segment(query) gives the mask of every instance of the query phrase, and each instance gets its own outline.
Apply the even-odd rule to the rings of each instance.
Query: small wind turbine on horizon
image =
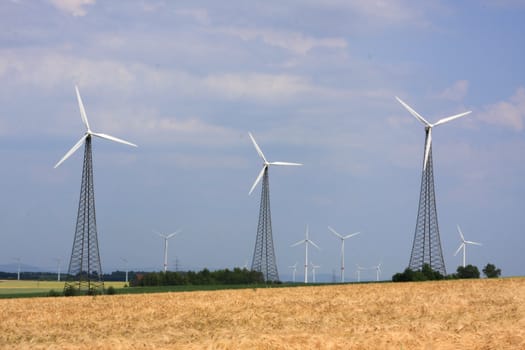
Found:
[[[180,233],[180,230],[178,230],[174,232],[169,234],[163,234],[159,232],[155,231],[154,232],[164,239],[164,262],[163,266],[164,272],[167,272],[168,262],[168,240],[172,238],[176,235]]]
[[[358,264],[356,264],[356,268],[357,282],[360,282],[360,276],[361,278],[360,274],[362,270],[364,270],[366,269],[362,267]]]
[[[128,265],[128,260],[122,257],[120,258],[125,264],[125,282],[127,285],[128,281],[128,274],[129,270]]]
[[[345,266],[344,268],[345,260],[345,256],[344,258],[345,250],[345,240],[360,234],[360,232],[353,233],[345,236],[343,236],[337,232],[332,228],[328,225],[328,229],[337,237],[341,240],[341,283],[344,283],[344,272]]]
[[[251,140],[258,154],[263,161],[263,167],[249,191],[250,196],[257,185],[262,180],[261,198],[260,202],[259,217],[256,239],[251,269],[262,273],[264,277],[265,281],[278,281],[279,279],[275,254],[271,222],[269,179],[269,167],[274,165],[279,166],[299,166],[303,165],[299,163],[283,162],[269,162],[258,145],[251,133],[248,133]]]
[[[305,268],[304,277],[305,277],[304,284],[308,283],[308,245],[311,244],[315,247],[320,250],[319,246],[314,242],[310,239],[309,238],[309,227],[310,226],[306,225],[305,238],[304,240],[301,240],[291,245],[291,247],[294,247],[304,243],[305,245],[305,257],[304,270]]]
[[[290,266],[287,267],[291,269],[292,269],[292,282],[294,283],[296,282],[296,278],[297,264],[298,264],[297,261],[294,265]]]
[[[17,261],[17,278],[18,282],[20,280],[21,264],[21,259],[20,257],[16,257],[12,259],[16,261]]]
[[[60,282],[61,270],[61,260],[63,259],[59,258],[57,258],[53,259],[57,262],[57,281]]]
[[[313,262],[310,262],[311,267],[312,271],[312,283],[316,283],[316,269],[318,269],[322,266],[313,264]]]
[[[482,246],[482,244],[477,242],[465,240],[464,236],[461,230],[459,225],[457,225],[457,229],[459,234],[462,241],[462,242],[454,254],[455,257],[459,252],[462,248],[463,250],[463,267],[466,267],[466,245],[468,244]]]
[[[381,267],[382,263],[380,262],[378,265],[373,267],[374,268],[371,268],[376,270],[376,281],[379,281],[381,272]]]

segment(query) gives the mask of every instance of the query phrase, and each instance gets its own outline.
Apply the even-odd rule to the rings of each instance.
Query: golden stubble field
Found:
[[[0,300],[0,348],[5,349],[227,349],[525,349],[525,278],[509,278],[496,280],[471,280],[416,283],[391,283],[269,289],[256,289],[112,296],[57,298],[9,299]]]

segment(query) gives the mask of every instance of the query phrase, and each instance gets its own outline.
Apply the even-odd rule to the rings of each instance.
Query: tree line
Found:
[[[480,278],[480,273],[477,267],[473,265],[459,266],[457,269],[456,273],[445,276],[438,271],[433,270],[428,263],[423,265],[421,270],[417,270],[415,271],[407,267],[404,272],[394,274],[391,281],[396,282],[421,281],[433,280],[456,279]],[[498,278],[501,274],[501,269],[497,268],[494,264],[489,263],[481,270],[487,278]]]
[[[255,284],[264,283],[264,277],[261,272],[245,269],[235,268],[232,270],[226,269],[211,271],[206,268],[198,272],[191,271],[183,272],[174,272],[170,271],[164,272],[160,272],[138,273],[133,280],[131,280],[130,286],[161,286],[184,285],[218,285],[247,284]]]

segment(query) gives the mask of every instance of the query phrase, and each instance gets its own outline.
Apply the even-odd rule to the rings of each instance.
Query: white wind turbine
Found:
[[[128,274],[129,270],[128,265],[128,260],[122,257],[120,258],[125,264],[126,271],[125,278],[125,282],[127,285],[128,281]]]
[[[424,125],[426,130],[428,134],[426,141],[424,159],[424,165],[423,169],[426,170],[427,163],[432,141],[432,128],[439,125],[446,123],[453,120],[467,115],[471,113],[471,111],[469,111],[458,114],[438,120],[436,123],[430,123],[398,97],[396,95],[396,99],[418,120]]]
[[[293,265],[287,267],[291,269],[292,269],[292,282],[295,283],[296,281],[296,277],[297,265],[298,263],[297,262]]]
[[[311,244],[318,249],[321,249],[310,239],[309,238],[309,228],[307,224],[306,226],[305,239],[297,242],[291,245],[291,247],[294,247],[304,243],[305,245],[305,265],[304,263],[305,274],[304,272],[305,279],[304,283],[308,283],[308,245]]]
[[[468,244],[481,246],[482,245],[481,243],[465,240],[464,236],[458,224],[457,226],[458,232],[460,235],[462,242],[454,254],[455,257],[459,252],[462,248],[463,250],[463,267],[467,266],[466,265],[466,245]]]
[[[345,282],[344,281],[344,268],[345,260],[344,256],[345,248],[345,240],[352,237],[357,235],[361,233],[359,232],[354,233],[344,236],[343,236],[337,232],[332,228],[328,225],[328,229],[341,240],[341,283]]]
[[[53,259],[57,262],[57,281],[60,281],[61,273],[61,258],[57,258]]]
[[[81,118],[86,128],[86,131],[83,137],[72,147],[54,167],[57,168],[61,164],[68,158],[86,142],[86,140],[92,136],[94,136],[108,140],[136,147],[137,145],[113,136],[107,134],[101,133],[97,133],[92,131],[89,124],[84,106],[77,86],[75,86],[76,93],[80,111]]]
[[[357,282],[360,282],[360,274],[362,270],[364,270],[366,269],[360,266],[361,265],[356,264],[356,268]]]
[[[322,266],[318,265],[316,265],[311,262],[310,264],[312,269],[312,283],[316,283],[316,269],[318,269]]]
[[[16,262],[17,260],[17,280],[20,280],[21,264],[21,258],[19,257],[15,257],[17,258],[13,258]]]
[[[180,230],[178,230],[170,234],[163,234],[159,232],[155,231],[154,232],[164,239],[164,272],[168,271],[167,270],[168,264],[168,240],[172,238],[179,233],[180,233]]]
[[[376,281],[379,281],[380,276],[381,272],[381,263],[382,265],[381,261],[378,265],[373,267],[374,268],[371,268],[376,270]]]
[[[252,186],[249,192],[250,195],[261,180],[265,172],[271,165],[284,166],[302,166],[302,164],[300,163],[284,162],[268,162],[268,161],[260,148],[256,142],[252,134],[249,131],[249,136],[257,152],[263,161],[263,167],[255,181]]]

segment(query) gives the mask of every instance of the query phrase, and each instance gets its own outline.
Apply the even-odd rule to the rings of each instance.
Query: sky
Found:
[[[304,237],[306,223],[310,228],[310,237],[321,249],[310,250],[311,262],[322,267],[316,273],[328,276],[339,273],[339,241],[327,230],[329,225],[342,234],[362,232],[346,242],[346,280],[354,280],[356,263],[367,268],[382,263],[382,280],[408,267],[417,215],[425,136],[424,127],[394,99],[398,96],[431,122],[471,109],[472,114],[433,129],[433,158],[439,228],[447,272],[454,272],[461,263],[461,254],[453,255],[461,241],[455,225],[459,224],[466,238],[484,245],[467,247],[467,262],[482,268],[489,262],[501,268],[504,276],[525,275],[525,234],[522,223],[525,205],[525,44],[525,1],[366,1],[358,0],[177,1],[13,0],[0,2],[0,180],[0,265],[12,265],[18,257],[23,265],[54,271],[59,257],[64,271],[69,263],[77,213],[83,153],[81,149],[55,170],[54,166],[85,132],[73,88],[78,85],[92,129],[136,143],[138,149],[96,138],[93,142],[94,176],[98,234],[103,272],[127,268],[138,270],[162,270],[164,241],[153,232],[182,232],[169,242],[169,269],[215,269],[251,265],[259,214],[260,184],[249,197],[248,192],[263,165],[247,134],[251,131],[269,161],[301,162],[303,167],[271,167],[270,172],[272,224],[277,263],[281,280],[290,279],[292,264],[304,262],[304,248],[289,246]],[[374,270],[362,272],[361,279],[375,279]],[[302,269],[298,269],[297,280],[303,279]]]

